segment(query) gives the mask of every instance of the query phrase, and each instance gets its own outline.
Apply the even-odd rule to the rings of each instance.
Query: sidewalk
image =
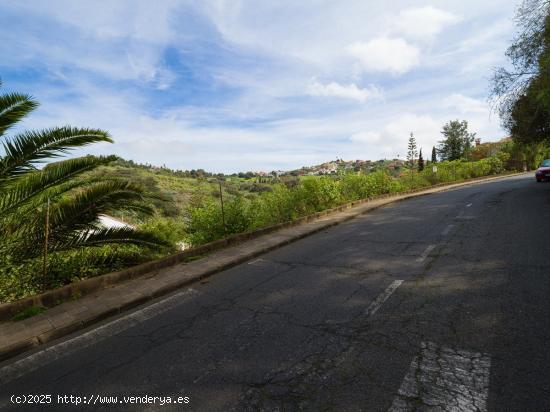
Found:
[[[376,199],[357,205],[345,210],[332,213],[300,225],[284,228],[238,244],[213,252],[207,256],[189,263],[181,263],[151,272],[138,278],[130,280],[72,301],[67,301],[30,318],[16,322],[8,321],[0,323],[0,361],[10,358],[37,346],[69,334],[122,311],[138,305],[246,261],[272,250],[288,244],[332,226],[346,221],[384,205],[414,197],[450,190],[460,187],[475,185],[519,175],[519,174],[494,177],[433,188],[417,192]]]

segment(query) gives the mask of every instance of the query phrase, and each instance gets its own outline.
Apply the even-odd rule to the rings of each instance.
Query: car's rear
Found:
[[[537,182],[541,182],[545,180],[546,180],[550,181],[550,159],[546,159],[541,163],[540,167],[536,170],[535,175]]]

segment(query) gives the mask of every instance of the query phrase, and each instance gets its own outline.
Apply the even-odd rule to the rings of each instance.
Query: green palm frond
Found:
[[[74,180],[58,185],[38,193],[27,200],[22,202],[7,210],[0,212],[0,228],[4,229],[7,233],[14,233],[18,231],[22,231],[26,232],[31,223],[43,218],[43,216],[39,213],[47,202],[57,202],[62,198],[68,196],[72,191],[76,190],[83,185],[83,181]]]
[[[22,199],[16,206],[11,202],[12,207],[2,211],[0,207],[0,225],[9,226],[13,228],[8,232],[21,231],[28,232],[28,227],[38,223],[38,221],[42,222],[44,218],[42,211],[48,202],[55,205],[65,199],[69,199],[77,193],[83,190],[91,185],[100,182],[94,179],[75,179],[71,178],[63,183],[54,185],[38,192],[27,199]],[[9,200],[3,200],[6,204],[10,205]],[[154,196],[147,195],[148,198],[154,199]],[[14,195],[10,191],[5,194]],[[0,206],[2,203],[2,198],[0,195]],[[21,222],[25,222],[24,226]]]
[[[145,191],[140,187],[125,181],[107,181],[78,187],[76,192],[51,204],[49,212],[49,231],[50,243],[65,243],[67,239],[71,239],[78,234],[92,232],[99,229],[98,216],[112,213],[119,210],[136,211],[140,213],[149,215],[153,213],[153,209],[144,203]],[[12,222],[24,218],[23,222],[12,230],[14,236],[20,237],[20,242],[30,245],[43,244],[44,240],[43,224],[46,211],[45,204],[37,205],[33,201],[34,209],[29,208],[24,216],[18,212]]]
[[[40,162],[47,158],[57,157],[67,153],[68,150],[79,147],[98,142],[113,142],[108,133],[98,129],[86,129],[74,128],[66,126],[66,127],[48,129],[40,131],[29,131],[22,133],[3,143],[5,156],[0,159],[0,180],[5,179],[14,178],[22,174],[28,173],[36,168],[35,164]]]
[[[152,233],[128,227],[116,228],[99,228],[96,227],[81,231],[74,232],[69,235],[58,238],[51,239],[48,243],[48,252],[60,252],[86,248],[91,247],[98,247],[109,244],[130,244],[152,248],[165,247],[171,247],[171,244]],[[31,239],[27,238],[14,238],[15,242],[5,245],[6,250],[16,259],[25,259],[34,258],[40,256],[43,251],[42,247],[43,243],[35,243],[41,239]]]
[[[117,159],[117,156],[87,156],[85,157],[70,159],[50,164],[38,171],[29,172],[12,182],[8,182],[3,188],[0,182],[0,218],[4,215],[11,213],[31,201],[37,196],[47,197],[47,190],[69,182],[76,177],[81,174],[102,165],[105,165]],[[62,191],[67,188],[61,187]]]
[[[56,251],[68,250],[78,248],[100,246],[107,244],[133,244],[151,247],[170,246],[166,241],[159,238],[155,235],[151,233],[134,229],[129,227],[124,227],[120,228],[94,228],[80,233],[76,233],[72,236],[64,239],[52,245],[51,250]]]
[[[130,210],[149,215],[153,214],[153,209],[144,203],[145,193],[142,188],[126,181],[108,181],[93,184],[84,188],[74,195],[51,206],[50,223],[52,233],[68,233],[78,230],[86,230],[97,227],[97,220],[99,215],[112,213],[119,210]]]
[[[30,95],[15,93],[7,93],[9,94],[0,95],[0,136],[2,136],[9,128],[13,126],[38,106],[38,104]]]
[[[37,257],[45,249],[54,252],[114,243],[127,243],[151,247],[168,245],[154,235],[128,227],[107,229],[99,227],[99,216],[125,210],[151,215],[153,211],[146,200],[153,197],[140,186],[121,180],[98,181],[87,178],[82,174],[118,159],[118,156],[88,156],[51,163],[39,170],[38,165],[46,160],[64,155],[70,150],[99,142],[113,142],[108,133],[100,129],[77,128],[67,126],[39,131],[27,131],[5,139],[0,150],[0,254],[6,253],[14,258],[24,259]],[[0,95],[0,138],[11,127],[32,111],[39,104],[29,95],[10,93]],[[47,232],[49,242],[45,242]],[[46,226],[46,215],[49,222]]]

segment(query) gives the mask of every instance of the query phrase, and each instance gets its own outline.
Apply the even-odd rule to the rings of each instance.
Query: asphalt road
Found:
[[[10,395],[53,394],[50,410],[185,410],[201,411],[282,410],[387,411],[433,410],[550,411],[550,184],[536,182],[532,176],[519,176],[392,204],[228,270],[156,304],[104,325],[29,358],[0,367],[0,408],[12,409]],[[189,397],[187,405],[133,404],[101,405],[98,396],[119,396],[154,396]],[[59,394],[85,397],[96,405],[57,404]],[[25,404],[20,410],[46,410],[45,405]]]

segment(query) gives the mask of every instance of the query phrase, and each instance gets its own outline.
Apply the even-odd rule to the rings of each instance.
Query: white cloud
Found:
[[[381,127],[378,131],[370,130],[354,134],[351,138],[352,142],[356,144],[371,144],[370,151],[375,151],[379,154],[377,158],[385,157],[390,158],[398,157],[403,158],[406,152],[407,142],[411,132],[413,133],[419,148],[423,148],[424,153],[428,152],[432,146],[435,146],[440,138],[440,133],[442,122],[429,115],[419,115],[411,113],[408,113],[388,119],[387,125]]]
[[[424,136],[426,137],[434,133],[439,135],[440,127],[440,123],[431,116],[427,115],[420,115],[408,113],[398,117],[398,118],[387,125],[385,130],[389,137],[397,139],[405,137],[408,139],[410,132],[412,132],[417,136]]]
[[[419,104],[421,113],[407,113],[408,104],[392,103],[391,111],[387,112],[381,105],[356,105],[343,111],[332,110],[323,114],[316,112],[310,117],[298,115],[277,120],[269,120],[250,128],[220,123],[215,124],[214,119],[228,116],[222,112],[200,111],[191,106],[152,114],[147,104],[131,92],[106,91],[92,84],[79,83],[77,87],[83,95],[75,104],[68,106],[54,97],[42,100],[43,104],[22,127],[32,129],[64,124],[99,127],[110,131],[115,140],[115,145],[94,145],[84,149],[83,153],[103,154],[112,153],[140,162],[185,169],[202,168],[212,171],[228,171],[292,169],[307,165],[318,164],[336,157],[347,159],[368,159],[393,158],[398,155],[405,156],[408,138],[411,130],[426,155],[441,137],[440,130],[445,122],[456,117],[454,110],[444,110],[432,115],[432,102],[426,105]],[[494,139],[500,137],[497,124],[488,128],[485,114],[466,115],[472,129],[482,138]],[[433,103],[442,109],[444,105],[438,100]],[[228,118],[235,118],[232,112]]]
[[[507,47],[509,43],[511,33],[515,32],[515,27],[512,20],[508,18],[501,18],[481,27],[473,33],[467,33],[467,36],[464,36],[459,43],[455,45],[456,52],[470,52],[476,50],[494,50],[495,44],[501,44],[505,47]]]
[[[110,79],[123,80],[136,80],[151,84],[159,89],[168,89],[175,76],[162,63],[164,47],[176,41],[178,31],[171,23],[172,14],[178,3],[173,0],[152,3],[145,0],[111,2],[107,0],[102,0],[90,3],[65,0],[54,0],[40,3],[24,0],[6,5],[9,11],[16,12],[33,19],[43,19],[51,23],[47,25],[35,24],[30,30],[21,25],[14,30],[2,32],[10,46],[0,46],[0,52],[4,57],[2,64],[8,66],[19,67],[23,64],[44,65],[53,74],[62,74],[62,70],[76,68],[103,75]],[[63,32],[63,42],[58,39]]]
[[[430,6],[418,8],[411,8],[400,11],[398,15],[393,20],[391,24],[393,30],[405,36],[420,39],[429,39],[441,32],[445,27],[460,21],[460,17],[446,11]]]
[[[326,0],[298,2],[287,0],[271,2],[208,0],[197,2],[164,0],[156,3],[143,0],[111,2],[104,0],[87,4],[55,0],[45,3],[24,0],[0,4],[0,13],[8,7],[14,21],[0,29],[6,40],[1,65],[6,86],[19,78],[22,91],[32,92],[43,104],[24,126],[39,128],[63,124],[100,127],[111,131],[116,145],[95,145],[85,149],[96,153],[115,153],[134,160],[180,168],[203,168],[215,171],[265,170],[294,168],[339,157],[373,159],[405,155],[409,134],[412,130],[426,153],[441,138],[440,131],[444,122],[458,117],[468,120],[472,130],[485,140],[503,137],[497,119],[491,119],[474,98],[487,87],[485,72],[499,63],[508,44],[514,5],[502,0],[437,1],[437,7],[423,7],[421,0],[350,0],[344,3]],[[194,72],[214,81],[206,94],[192,86],[186,94],[170,90],[175,81],[194,86]],[[28,71],[68,77],[62,83],[44,80],[34,83],[16,74]],[[335,105],[329,97],[368,104]],[[383,86],[384,100],[376,87],[365,85],[372,81]],[[405,73],[416,67],[415,73],[397,78],[392,75]],[[166,92],[151,94],[151,85]],[[98,73],[111,81],[96,81]],[[305,93],[327,98],[303,98]],[[457,22],[459,30],[445,30]],[[370,80],[365,72],[377,73]]]
[[[310,95],[317,96],[325,96],[336,97],[355,100],[363,103],[364,102],[373,98],[381,98],[381,92],[378,88],[371,86],[367,89],[360,88],[355,84],[342,85],[336,82],[332,82],[328,84],[323,84],[315,81],[309,85],[307,90]]]
[[[363,69],[370,72],[389,72],[395,74],[403,74],[419,64],[419,58],[420,52],[418,48],[410,44],[403,39],[399,38],[378,37],[367,42],[357,42],[348,46],[347,51],[361,63]]]
[[[457,93],[449,96],[444,100],[443,105],[444,107],[453,109],[457,110],[460,114],[488,114],[490,109],[485,101],[479,100]]]
[[[152,2],[148,0],[119,0],[115,2],[108,0],[97,0],[93,2],[77,2],[69,0],[50,0],[46,2],[37,2],[30,0],[15,1],[16,5],[27,13],[36,13],[42,15],[48,15],[54,18],[57,22],[71,26],[95,39],[111,40],[116,39],[135,39],[142,40],[150,44],[162,44],[172,39],[174,35],[174,28],[170,26],[170,18],[174,10],[178,6],[178,2],[174,0],[165,0],[158,2]]]
[[[354,133],[351,137],[351,142],[364,143],[376,143],[380,141],[381,139],[381,134],[376,132],[365,131],[363,132]]]
[[[413,133],[419,147],[424,147],[424,150],[436,144],[440,137],[440,132],[443,122],[435,119],[432,116],[428,115],[404,114],[391,122],[385,127],[384,132],[385,141],[392,142],[399,142],[399,150],[404,152],[405,147],[404,142],[406,142],[411,132]]]

